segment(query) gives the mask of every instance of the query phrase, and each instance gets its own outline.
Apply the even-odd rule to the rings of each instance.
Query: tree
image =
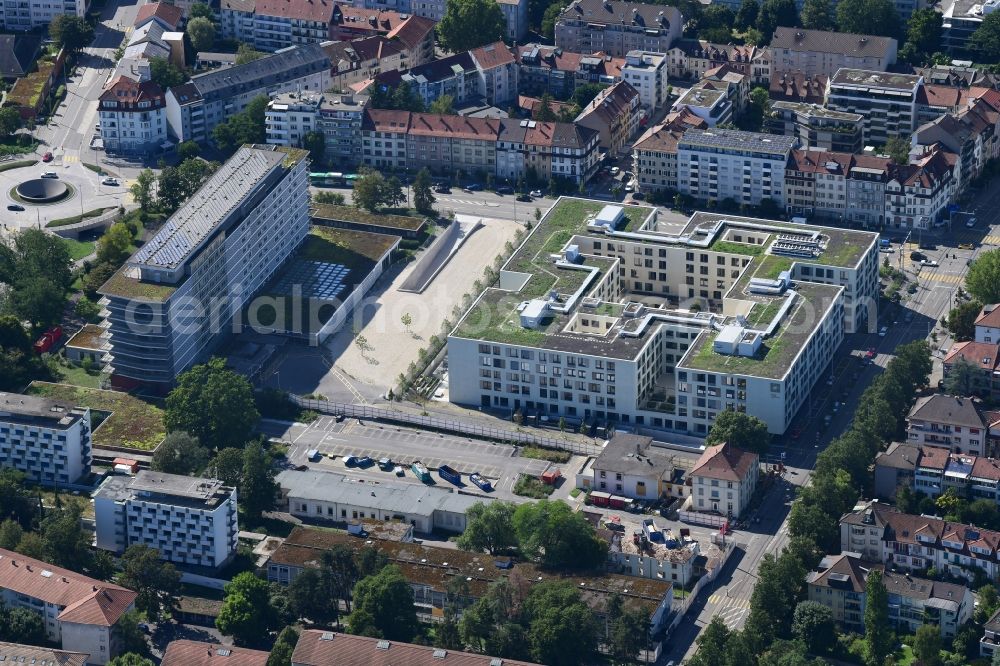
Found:
[[[418,631],[418,624],[413,599],[413,591],[396,565],[388,565],[378,572],[359,581],[354,590],[354,610],[348,621],[349,632],[355,634],[380,637],[409,643]]]
[[[609,623],[607,641],[612,663],[622,666],[628,666],[637,662],[640,651],[647,645],[649,630],[648,614],[641,608],[625,608],[624,599],[616,593],[608,599],[606,613]]]
[[[238,487],[241,483],[242,477],[244,452],[241,448],[229,447],[219,451],[209,464],[207,473],[220,480],[228,486]]]
[[[189,19],[200,18],[204,18],[214,22],[215,18],[214,14],[210,6],[203,2],[194,2],[189,9]]]
[[[79,504],[73,503],[65,508],[49,510],[39,526],[39,532],[45,547],[46,555],[45,560],[57,565],[77,571],[82,571],[87,568],[91,558],[90,539],[84,532],[81,524],[82,508]]]
[[[197,439],[182,431],[176,431],[168,434],[154,452],[151,466],[153,470],[172,474],[191,475],[201,471],[205,468],[209,460],[209,454],[206,448],[201,446]]]
[[[36,559],[43,560],[48,556],[46,544],[44,540],[40,534],[36,532],[26,532],[18,544],[16,550],[20,554]]]
[[[434,215],[433,205],[436,200],[432,193],[431,182],[431,178],[429,170],[426,167],[419,170],[416,175],[412,186],[414,206],[418,213],[425,215]],[[409,324],[405,324],[406,328],[409,329]]]
[[[942,27],[942,14],[930,8],[924,8],[913,11],[907,26],[906,41],[900,52],[912,66],[925,64],[941,43]]]
[[[290,605],[297,618],[306,618],[318,624],[328,624],[334,621],[338,616],[337,601],[326,588],[320,572],[313,568],[306,568],[298,574],[288,587],[288,596]]]
[[[578,590],[569,582],[552,580],[537,584],[532,588],[524,605],[524,611],[528,640],[533,658],[540,662],[554,666],[572,666],[591,662],[597,652],[598,629],[594,613],[583,601]],[[632,646],[630,642],[626,649],[631,650]]]
[[[227,121],[216,126],[213,131],[212,139],[222,152],[232,152],[244,144],[253,144],[264,143],[266,138],[265,116],[269,98],[265,95],[261,95],[250,101],[242,111],[229,117]]]
[[[372,546],[366,546],[359,550],[356,560],[357,568],[357,577],[362,578],[376,574],[384,568],[388,563],[388,558],[379,549]]]
[[[994,12],[987,15],[969,39],[966,47],[972,52],[978,55],[983,62],[994,63],[1000,61],[1000,16]]]
[[[143,212],[150,212],[153,204],[153,188],[157,178],[151,169],[147,168],[142,170],[138,173],[135,181],[130,187],[130,193]]]
[[[565,502],[542,500],[536,503],[522,504],[514,511],[513,520],[514,530],[523,553],[528,556],[539,560],[543,566],[556,569],[595,569],[603,567],[607,556],[607,544],[597,536],[592,525],[580,514],[573,511]]]
[[[894,641],[888,619],[888,601],[886,589],[882,579],[882,573],[877,568],[869,572],[866,584],[866,601],[864,618],[865,632],[865,659],[867,666],[882,666],[888,656],[892,653]]]
[[[896,164],[905,165],[909,163],[909,155],[910,145],[908,140],[901,137],[890,137],[883,147],[881,152],[889,156]]]
[[[761,454],[767,451],[770,441],[770,436],[767,430],[767,425],[761,419],[744,413],[726,409],[718,414],[709,431],[706,441],[706,445],[714,445],[726,442],[741,449]]]
[[[238,573],[224,588],[225,594],[223,603],[216,621],[216,627],[222,634],[232,636],[237,644],[250,646],[264,643],[275,624],[275,615],[267,582],[248,572]]]
[[[922,666],[940,666],[942,662],[941,656],[942,644],[939,627],[932,624],[924,624],[917,629],[913,643],[913,652],[918,663]]]
[[[71,268],[72,260],[65,244],[58,237],[35,228],[29,228],[22,231],[16,235],[12,249],[13,271],[12,282],[16,285],[19,279],[34,277],[44,277],[63,289],[68,289],[74,280]]]
[[[809,29],[822,30],[826,31],[833,30],[834,26],[834,20],[833,11],[830,0],[805,0],[801,14],[801,19],[802,27]]]
[[[236,65],[246,64],[267,56],[268,54],[260,51],[256,51],[252,46],[246,43],[241,43],[238,47],[235,62]]]
[[[765,41],[769,42],[776,28],[780,26],[793,27],[797,25],[799,21],[798,14],[794,0],[763,0],[759,12],[756,24],[756,28],[761,32]]]
[[[49,35],[58,46],[70,52],[76,52],[87,46],[93,41],[95,33],[94,29],[84,18],[69,14],[59,14],[54,17],[49,25]]]
[[[270,455],[264,449],[261,443],[257,441],[251,441],[246,446],[244,451],[241,481],[238,490],[241,505],[247,518],[257,521],[263,512],[272,509],[275,504],[275,497],[278,489],[274,479],[274,472]]]
[[[196,17],[189,20],[186,27],[186,32],[190,40],[192,47],[197,51],[207,51],[211,49],[215,41],[216,35],[216,31],[215,24],[208,18],[200,17]]]
[[[389,206],[398,206],[406,202],[406,196],[404,195],[401,182],[397,176],[393,175],[385,180],[381,198],[383,203]]]
[[[352,606],[352,595],[354,586],[361,577],[381,570],[387,561],[382,553],[374,548],[370,547],[361,551],[356,561],[354,551],[345,544],[340,544],[322,554],[320,564],[320,571],[323,585],[329,592],[332,598],[344,602],[346,608],[350,613]],[[361,562],[362,556],[371,552],[381,555],[382,560],[375,562],[365,562],[363,567]],[[339,611],[338,604],[335,609]]]
[[[177,152],[180,159],[184,161],[198,157],[201,152],[201,146],[196,142],[192,140],[188,140],[180,143],[177,147]]]
[[[715,666],[727,664],[726,648],[731,644],[732,633],[720,616],[715,615],[711,621],[698,636],[696,640],[698,649],[693,657],[686,662],[689,666]]]
[[[975,322],[982,309],[982,303],[976,300],[966,302],[962,302],[949,312],[945,321],[945,326],[957,341],[965,341],[973,339],[975,335]]]
[[[116,222],[97,240],[97,261],[120,264],[129,257],[133,236],[127,225],[121,222]]]
[[[137,611],[133,610],[125,613],[120,617],[115,627],[117,634],[119,649],[123,654],[132,653],[140,656],[149,655],[149,646],[146,640],[146,635],[139,627],[140,618]]]
[[[66,301],[65,290],[47,277],[29,276],[19,279],[14,286],[14,290],[9,302],[12,312],[24,320],[28,321],[37,329],[45,328],[58,322],[62,316]]]
[[[807,600],[798,603],[794,611],[792,629],[793,633],[804,642],[809,651],[816,654],[827,654],[835,644],[836,635],[832,611],[826,606],[817,602]]]
[[[550,93],[546,91],[541,97],[537,106],[534,110],[532,116],[533,120],[541,122],[553,122],[557,120],[557,116],[552,107],[553,99]]]
[[[972,263],[966,276],[966,290],[976,299],[983,303],[995,303],[1000,302],[1000,249],[987,251],[981,254]],[[994,14],[990,14],[987,18],[994,16]]]
[[[365,209],[372,213],[377,212],[383,204],[383,197],[385,189],[385,179],[380,172],[373,170],[368,170],[361,173],[355,182],[352,196],[355,206]]]
[[[291,658],[299,637],[298,631],[293,626],[286,626],[279,634],[267,661],[266,666],[291,666]]]
[[[719,43],[729,43],[732,38],[732,27],[735,22],[735,15],[732,9],[724,5],[718,4],[710,4],[702,13],[698,23],[698,36],[702,39]]]
[[[17,607],[10,608],[0,605],[0,640],[31,645],[44,645],[47,641],[45,625],[40,615],[23,608]]]
[[[122,570],[118,578],[119,584],[137,592],[136,608],[145,613],[149,619],[155,621],[160,615],[162,609],[170,610],[180,587],[180,574],[172,563],[161,561],[159,551],[144,544],[132,544],[123,554],[121,560]]]
[[[554,31],[555,25],[558,19],[565,7],[561,2],[554,2],[545,10],[541,24],[541,31],[543,36],[550,40],[554,38]]]
[[[181,85],[185,82],[186,78],[185,73],[165,58],[161,57],[153,57],[149,59],[150,73],[150,79],[164,90]]]
[[[116,657],[107,662],[107,666],[154,666],[154,663],[149,659],[135,653],[129,652]]]
[[[22,125],[22,118],[16,108],[10,107],[0,108],[0,135],[7,136],[13,135]]]
[[[735,26],[738,31],[744,32],[748,29],[756,25],[760,7],[759,3],[755,0],[742,0],[735,18]]]
[[[431,113],[445,115],[454,115],[454,97],[446,94],[439,97],[432,102],[428,110]]]
[[[20,525],[12,519],[9,518],[0,523],[0,548],[11,550],[15,549],[23,536],[24,532]]]
[[[302,142],[302,147],[310,152],[310,156],[314,163],[321,164],[324,162],[324,158],[326,142],[325,136],[322,132],[314,130],[306,133],[303,137]]]
[[[214,358],[207,363],[194,366],[180,375],[176,386],[167,397],[164,421],[168,432],[182,430],[204,443],[221,449],[242,444],[250,439],[259,416],[255,405],[252,386],[246,378],[226,368],[224,359]]]
[[[892,0],[843,0],[838,2],[836,10],[837,26],[841,32],[875,35],[895,38],[899,35],[901,22]]]
[[[444,16],[437,27],[439,41],[442,47],[454,53],[464,52],[484,45],[502,40],[506,32],[506,21],[502,11],[497,3],[490,0],[447,0]]]
[[[515,532],[513,520],[516,507],[512,502],[495,501],[488,504],[479,502],[468,508],[466,529],[457,540],[458,547],[463,550],[477,552],[487,551],[492,555],[499,554],[517,546],[517,536]]]

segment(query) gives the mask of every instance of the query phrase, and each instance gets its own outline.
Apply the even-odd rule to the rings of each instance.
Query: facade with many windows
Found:
[[[160,86],[151,81],[137,81],[125,76],[120,76],[101,93],[99,100],[99,115],[101,136],[105,150],[110,153],[131,153],[154,152],[162,150],[162,145],[168,138],[165,95]]]
[[[25,474],[26,478],[36,483],[57,486],[76,482],[89,474],[92,457],[90,411],[86,408],[78,408],[59,401],[33,396],[0,392],[0,466],[15,469]]]

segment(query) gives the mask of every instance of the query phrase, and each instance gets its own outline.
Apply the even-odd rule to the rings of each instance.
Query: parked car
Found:
[[[103,185],[112,186],[119,186],[120,184],[118,180],[113,177],[109,176],[104,178],[101,182]]]
[[[53,159],[53,154],[50,152],[45,152],[42,157],[42,161],[46,163],[51,162]]]
[[[26,209],[22,206],[17,204],[11,204],[7,206],[7,210],[18,212],[23,211]]]
[[[887,334],[887,330],[888,330],[887,326],[882,326],[879,331],[878,333],[879,337],[885,337]]]
[[[968,250],[973,250],[975,247],[973,243],[959,243],[958,246],[959,249]]]
[[[508,185],[503,185],[496,188],[496,193],[501,194],[514,194],[514,188]]]
[[[908,257],[913,261],[917,261],[917,262],[925,260],[928,257],[922,253],[918,251],[912,251]]]
[[[363,456],[357,460],[357,466],[364,468],[370,467],[376,463],[370,456]]]
[[[516,200],[520,202],[531,202],[533,201],[532,197],[528,195],[522,194],[522,195],[517,195]]]
[[[433,188],[434,193],[445,194],[450,193],[451,191],[450,187],[446,185],[438,185]]]
[[[531,197],[536,198],[540,198],[544,195],[543,194],[541,190],[534,190],[529,193]]]
[[[468,192],[482,191],[483,187],[481,184],[475,183],[471,183],[466,185],[464,189]]]

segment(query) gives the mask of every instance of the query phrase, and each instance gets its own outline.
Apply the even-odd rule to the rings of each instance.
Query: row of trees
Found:
[[[780,554],[766,553],[762,559],[746,625],[742,631],[732,633],[721,623],[710,625],[698,640],[700,648],[691,665],[776,663],[787,657],[790,663],[807,663],[805,653],[824,654],[832,648],[832,619],[819,609],[802,601],[806,573],[817,565],[823,553],[839,551],[839,518],[853,506],[861,492],[870,483],[871,461],[889,440],[901,432],[903,420],[912,404],[917,388],[926,384],[931,368],[930,350],[926,342],[918,341],[898,347],[896,356],[862,395],[849,429],[818,455],[811,484],[800,488],[789,519],[790,543]],[[881,613],[883,605],[878,600],[879,581],[870,578],[865,638],[865,661],[868,666],[881,666],[895,643]]]
[[[131,185],[130,192],[144,213],[158,213],[164,215],[170,215],[186,200],[195,193],[198,189],[221,165],[217,162],[204,160],[197,157],[188,157],[175,166],[162,165],[159,177],[150,169],[144,169],[137,174],[136,182]]]

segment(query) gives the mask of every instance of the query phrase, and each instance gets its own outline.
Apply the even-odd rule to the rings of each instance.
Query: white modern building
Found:
[[[57,486],[76,482],[90,473],[91,457],[91,430],[89,409],[76,407],[63,402],[35,396],[7,393],[0,393],[0,466],[12,468],[24,473],[29,480],[40,484]]]
[[[197,363],[202,362],[234,331],[242,330],[242,322],[236,317],[300,244],[308,231],[308,155],[300,149],[246,145],[237,151],[101,289],[111,348],[112,384],[127,388],[142,385],[165,392],[178,374]]]
[[[861,331],[876,319],[879,256],[874,233],[697,212],[680,231],[660,223],[656,209],[639,206],[609,206],[597,201],[563,198],[550,210],[501,269],[497,286],[483,291],[449,336],[450,398],[456,404],[578,421],[610,421],[705,436],[717,413],[730,408],[762,418],[772,433],[783,433],[828,365],[845,332]],[[558,224],[558,242],[553,244],[554,224]]]
[[[238,539],[236,488],[225,486],[220,480],[161,473],[143,470],[134,476],[110,475],[94,494],[96,547],[120,554],[133,544],[143,544],[158,550],[162,559],[172,562],[216,569],[227,564],[236,551]]]
[[[120,652],[120,641],[115,627],[123,614],[134,609],[135,592],[119,586],[94,579],[6,549],[0,549],[0,603],[9,608],[21,608],[42,616],[47,639],[65,650],[89,655],[86,664],[104,665]]]
[[[138,81],[125,76],[120,76],[103,91],[99,99],[99,116],[101,137],[106,153],[153,153],[163,149],[168,139],[165,96],[160,86],[150,80]]]
[[[863,139],[866,145],[884,145],[889,138],[897,137],[908,138],[916,128],[918,93],[923,84],[922,76],[866,70],[841,68],[827,82],[826,105],[830,110],[859,114],[864,118]]]
[[[0,4],[0,23],[5,31],[22,32],[48,26],[57,16],[66,14],[83,18],[89,5],[88,0],[29,0],[25,1],[5,0]]]
[[[621,70],[621,77],[639,92],[640,104],[646,109],[652,112],[661,108],[667,102],[667,90],[669,86],[667,66],[668,60],[666,54],[636,50],[628,52],[625,57],[625,64]]]
[[[320,93],[301,93],[290,92],[280,94],[271,98],[265,114],[266,143],[280,146],[301,147],[306,134],[317,130],[320,106],[323,98]]]

